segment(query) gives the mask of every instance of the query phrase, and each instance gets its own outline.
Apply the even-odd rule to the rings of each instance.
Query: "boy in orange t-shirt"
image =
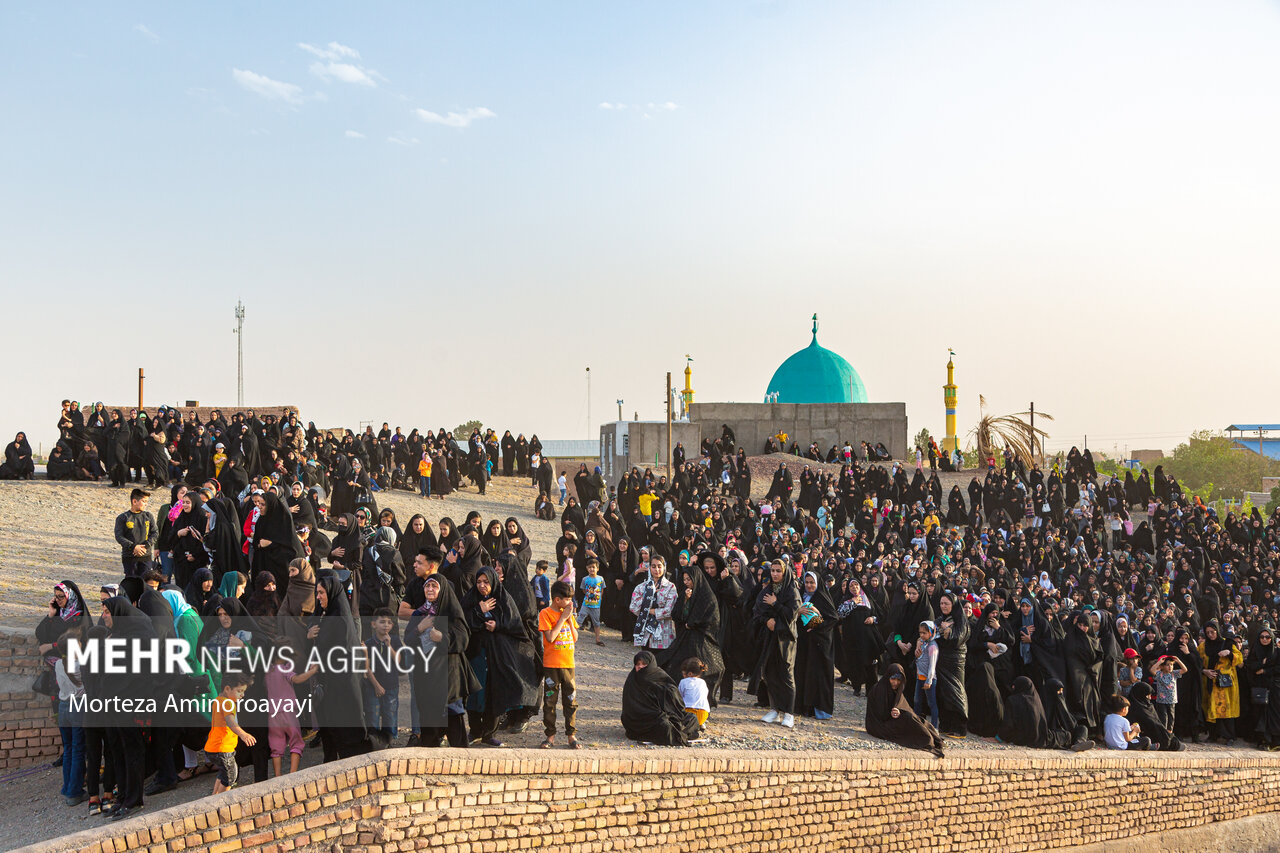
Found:
[[[223,679],[220,692],[213,702],[212,725],[204,749],[209,760],[218,766],[218,776],[212,793],[217,794],[234,787],[238,778],[238,769],[235,757],[235,749],[240,738],[249,746],[253,746],[257,740],[239,726],[236,716],[237,703],[243,698],[249,682],[248,675],[237,673],[228,673]]]
[[[568,749],[580,749],[575,736],[576,724],[575,645],[578,634],[577,622],[573,617],[573,588],[565,581],[557,581],[551,585],[552,604],[539,613],[539,627],[543,641],[544,695],[543,703],[545,739],[540,747],[546,749],[553,747],[556,724],[556,695],[561,693]]]

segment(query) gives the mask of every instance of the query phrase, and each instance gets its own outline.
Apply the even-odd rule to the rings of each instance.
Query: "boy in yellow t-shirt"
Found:
[[[422,458],[418,464],[419,482],[420,494],[425,499],[431,497],[431,477],[433,465],[429,452],[424,452]]]
[[[213,702],[212,725],[204,749],[210,761],[218,765],[218,774],[213,793],[218,794],[235,786],[238,777],[235,750],[240,738],[249,746],[253,746],[257,740],[238,725],[236,710],[238,703],[243,697],[250,680],[247,675],[240,673],[228,673],[223,678],[220,692]]]
[[[575,644],[578,634],[578,627],[573,616],[573,587],[563,581],[557,581],[551,585],[552,604],[539,613],[539,627],[543,641],[544,695],[543,703],[545,739],[540,748],[548,749],[554,745],[557,694],[561,694],[568,749],[580,749],[576,736]]]
[[[637,499],[641,512],[647,522],[652,522],[652,506],[658,495],[650,489],[645,492],[640,494]]]

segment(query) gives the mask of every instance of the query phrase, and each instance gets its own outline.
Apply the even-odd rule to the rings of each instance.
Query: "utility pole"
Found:
[[[144,406],[144,370],[141,366],[138,370],[138,408],[141,413]]]
[[[1035,413],[1034,402],[1031,402],[1030,407],[1030,426],[1031,430],[1032,460],[1033,464],[1034,464],[1037,458],[1036,448],[1037,444],[1036,437],[1034,419],[1035,421]]]
[[[623,420],[622,407],[624,400],[622,399],[617,399],[616,401],[618,408],[618,419],[620,422]]]
[[[590,376],[590,369],[588,365],[586,368],[586,381],[587,403],[587,438],[591,439],[591,399]]]
[[[234,331],[237,335],[237,407],[243,407],[244,403],[243,364],[243,327],[245,316],[245,307],[239,299],[235,308],[235,317],[237,321],[237,327]]]
[[[672,383],[671,371],[666,372],[666,432],[667,436],[666,465],[668,477],[672,476]]]

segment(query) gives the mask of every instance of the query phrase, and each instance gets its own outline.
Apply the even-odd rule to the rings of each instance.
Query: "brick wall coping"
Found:
[[[947,778],[958,778],[964,771],[1079,773],[1081,784],[1090,784],[1090,772],[1124,769],[1162,770],[1171,783],[1177,781],[1178,771],[1189,768],[1234,774],[1256,768],[1280,769],[1280,758],[1268,755],[1217,757],[1211,754],[1068,754],[1027,750],[1019,755],[949,757],[940,760],[924,754],[839,754],[827,750],[769,755],[748,751],[720,751],[703,755],[689,749],[655,748],[632,756],[613,750],[589,750],[549,755],[536,749],[496,749],[476,750],[399,748],[310,767],[295,773],[142,815],[137,818],[20,848],[21,853],[63,853],[69,850],[119,851],[143,848],[201,829],[250,820],[287,806],[315,799],[319,793],[349,788],[399,789],[398,777],[434,776],[438,777],[571,776],[587,779],[614,776],[636,776],[745,774],[760,775],[762,785],[780,785],[779,775],[818,773],[882,774],[923,770]]]

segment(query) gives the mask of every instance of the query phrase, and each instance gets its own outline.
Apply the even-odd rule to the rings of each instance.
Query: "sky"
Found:
[[[235,404],[235,301],[244,300],[245,405],[291,403],[319,425],[452,426],[469,419],[554,439],[594,437],[618,413],[663,418],[663,383],[692,357],[697,401],[761,401],[774,368],[809,341],[810,315],[820,314],[819,340],[856,366],[873,401],[905,401],[912,435],[923,425],[942,435],[946,350],[955,349],[962,437],[973,427],[981,394],[994,415],[1035,407],[1054,416],[1048,448],[1171,449],[1192,430],[1280,419],[1270,396],[1280,250],[1280,2],[776,2],[688,3],[5,3],[0,6],[0,46],[9,66],[0,83],[0,284],[5,372],[0,434],[23,430],[48,449],[62,398],[134,402],[138,366],[148,373],[146,403]]]

